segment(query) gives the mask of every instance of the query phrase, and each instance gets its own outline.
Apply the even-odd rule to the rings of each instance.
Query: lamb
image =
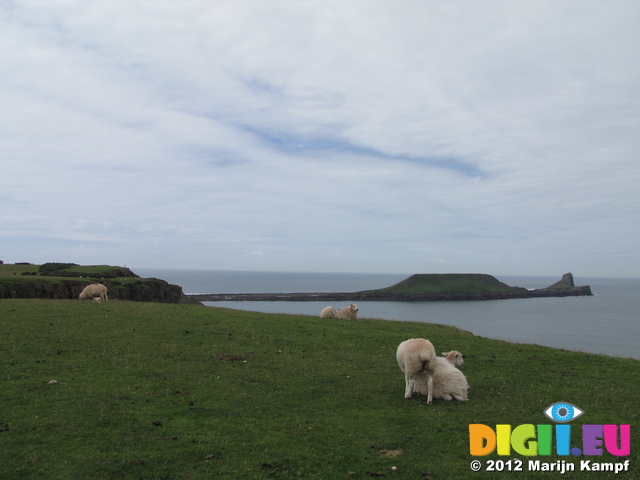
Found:
[[[85,287],[80,294],[79,297],[80,300],[99,298],[102,302],[106,302],[108,300],[107,291],[107,286],[97,283],[96,284],[92,284]]]
[[[410,399],[412,396],[413,392],[418,392],[417,387],[417,381],[419,378],[425,382],[428,403],[432,403],[433,383],[433,379],[435,364],[437,358],[433,344],[428,340],[420,338],[407,340],[399,344],[396,354],[396,358],[401,370],[405,375],[405,398]]]
[[[334,318],[336,312],[335,308],[331,306],[327,306],[322,310],[320,314],[320,318]]]
[[[447,353],[443,353],[444,357],[437,357],[435,364],[435,371],[433,375],[433,383],[432,394],[433,398],[450,401],[453,399],[460,401],[468,401],[468,382],[465,376],[457,367],[462,366],[464,362],[462,353],[456,351],[452,351]],[[414,392],[424,395],[428,395],[428,383],[429,379],[421,372],[417,377]]]
[[[449,361],[453,366],[458,367],[462,366],[464,363],[463,357],[465,357],[458,351],[454,350],[449,352],[444,352],[442,353],[443,357]]]
[[[345,307],[335,310],[334,317],[338,319],[351,320],[355,320],[357,317],[358,307],[356,304],[352,304],[348,307]]]

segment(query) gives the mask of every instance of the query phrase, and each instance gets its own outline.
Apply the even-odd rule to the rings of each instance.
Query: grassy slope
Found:
[[[381,292],[399,294],[433,294],[454,292],[474,295],[486,293],[509,293],[515,289],[499,281],[490,275],[480,274],[416,274],[392,286],[378,290]]]
[[[469,423],[550,423],[541,412],[558,399],[574,403],[586,412],[574,425],[574,446],[578,444],[580,423],[629,423],[633,425],[631,466],[638,467],[638,395],[640,388],[640,362],[484,339],[447,326],[368,320],[350,322],[291,315],[266,314],[196,306],[125,302],[98,304],[74,301],[0,300],[0,406],[0,478],[111,479],[369,478],[377,472],[393,478],[421,479],[497,478],[496,474],[469,472],[468,429]],[[469,403],[437,401],[429,406],[423,398],[403,399],[404,379],[394,359],[397,344],[410,337],[429,337],[439,351],[457,348],[467,355],[464,371],[472,387]],[[498,478],[559,478],[559,474],[500,474]],[[590,475],[566,475],[562,478],[612,478],[596,471]],[[403,450],[399,457],[379,456],[382,450]],[[607,454],[598,461],[618,461]],[[557,456],[535,458],[554,462]],[[634,478],[620,473],[616,478]]]
[[[45,283],[43,282],[55,283],[60,281],[79,280],[87,281],[87,277],[96,278],[100,278],[104,276],[105,272],[118,268],[120,268],[106,265],[94,266],[74,266],[66,270],[77,273],[77,276],[55,276],[43,275],[39,276],[27,275],[23,275],[23,273],[35,273],[39,272],[40,265],[1,264],[0,267],[0,281],[9,282],[36,282]],[[118,277],[123,281],[128,281],[123,277]],[[131,281],[139,280],[132,277]],[[16,272],[15,276],[13,272]]]
[[[30,273],[39,271],[39,265],[35,265],[27,264],[29,265],[13,264],[0,264],[0,278],[7,277],[14,277],[13,272],[15,271],[19,277],[23,272],[28,272]]]

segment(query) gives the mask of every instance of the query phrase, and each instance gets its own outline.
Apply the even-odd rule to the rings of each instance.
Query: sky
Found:
[[[494,1],[456,0],[96,0],[0,0],[0,258],[6,263],[70,262],[147,268],[378,273],[475,273],[556,276],[572,271],[578,284],[581,276],[640,277],[640,3],[635,0]]]

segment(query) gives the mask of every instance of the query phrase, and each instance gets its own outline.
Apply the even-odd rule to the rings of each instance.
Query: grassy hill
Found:
[[[114,299],[142,301],[154,301],[170,303],[176,303],[190,300],[183,295],[181,287],[169,284],[163,280],[157,279],[143,279],[125,267],[102,265],[83,266],[70,263],[46,263],[41,265],[23,264],[0,264],[0,299],[9,298],[76,299],[85,286],[92,283],[101,283],[107,286],[109,298]]]
[[[415,274],[400,282],[392,286],[377,290],[382,293],[413,295],[457,293],[463,295],[508,294],[516,292],[522,292],[527,290],[522,288],[509,286],[490,275],[482,274]]]
[[[45,277],[50,280],[70,277],[79,278],[90,278],[94,279],[123,277],[121,278],[140,278],[126,267],[122,267],[105,265],[96,265],[86,266],[69,263],[47,263],[40,265],[25,263],[19,263],[17,264],[0,264],[0,279],[9,279],[13,278],[28,279],[29,276],[38,276]]]
[[[639,415],[637,392],[640,388],[639,361],[484,339],[449,326],[373,320],[343,321],[296,315],[267,314],[188,305],[120,301],[98,304],[68,300],[0,300],[0,479],[293,479],[375,478],[432,479],[558,478],[558,473],[470,472],[468,424],[549,424],[542,410],[558,400],[571,402],[586,412],[572,424],[572,445],[580,445],[580,424],[633,424],[631,464],[635,469],[640,461],[637,430]],[[414,337],[430,338],[439,352],[457,348],[467,356],[463,370],[471,386],[469,402],[436,401],[430,406],[423,397],[404,400],[404,378],[397,365],[394,352],[401,341]],[[602,472],[566,475],[566,478],[613,478]],[[559,459],[577,463],[584,458],[551,456],[536,459],[553,462]],[[589,458],[604,462],[625,461],[607,454]],[[614,478],[633,478],[628,472]],[[509,459],[492,454],[489,459]]]

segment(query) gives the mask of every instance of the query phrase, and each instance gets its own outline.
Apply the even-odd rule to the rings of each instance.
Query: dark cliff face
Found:
[[[65,299],[78,298],[78,296],[87,283],[83,283],[74,281],[46,282],[40,282],[34,280],[32,281],[8,282],[0,282],[0,299],[9,298],[29,298],[52,299]]]
[[[180,286],[170,284],[165,281],[156,279],[144,279],[115,289],[116,297],[119,300],[126,300],[150,302],[171,303],[179,303],[184,295]]]
[[[41,281],[35,278],[29,281],[5,282],[0,281],[0,299],[9,298],[69,299],[77,299],[81,291],[88,285],[92,283],[101,283],[108,287],[108,296],[110,300],[123,300],[168,303],[180,303],[185,297],[180,286],[170,284],[165,281],[157,279],[140,279],[133,282],[120,282],[116,279],[107,279],[96,281],[91,279],[87,281],[63,280],[57,282]]]

